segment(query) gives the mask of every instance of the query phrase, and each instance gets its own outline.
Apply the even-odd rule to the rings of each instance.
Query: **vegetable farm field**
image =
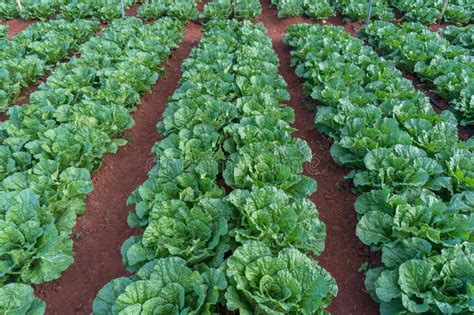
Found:
[[[0,9],[0,314],[16,315],[69,314],[148,314],[335,315],[474,314],[474,2],[470,0],[443,1],[365,0],[3,0]]]

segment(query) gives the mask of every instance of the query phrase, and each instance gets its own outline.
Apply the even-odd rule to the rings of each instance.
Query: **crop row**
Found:
[[[27,20],[38,19],[47,19],[53,17],[57,14],[61,18],[70,20],[80,18],[97,18],[101,20],[110,21],[121,16],[121,8],[120,0],[31,0],[21,0],[19,5],[17,0],[3,0],[0,4],[0,20],[18,18],[22,18]],[[124,10],[129,8],[138,0],[124,0]]]
[[[397,25],[387,22],[378,21],[371,24],[361,30],[362,36],[367,39],[370,44],[378,48],[385,56],[396,64],[400,69],[414,73],[434,87],[434,91],[451,103],[451,108],[461,119],[462,124],[469,125],[474,123],[474,57],[468,49],[453,44],[438,34],[433,32],[423,25],[416,23],[406,23]]]
[[[444,28],[439,31],[445,39],[446,38],[451,44],[460,46],[470,50],[471,54],[474,54],[474,26],[472,24],[464,27],[451,25]]]
[[[284,17],[307,16],[316,19],[323,19],[328,18],[335,15],[335,10],[330,1],[328,0],[272,0],[272,4],[277,6],[278,11],[278,15],[280,18]]]
[[[67,64],[61,64],[40,88],[30,96],[30,104],[13,107],[9,110],[9,119],[1,124],[0,169],[0,264],[1,268],[0,281],[2,293],[9,297],[1,301],[0,310],[11,309],[26,310],[36,307],[44,310],[44,305],[33,299],[30,287],[18,283],[37,284],[56,279],[73,261],[72,241],[70,235],[76,221],[76,217],[85,211],[85,196],[92,191],[91,173],[99,166],[104,153],[113,153],[127,141],[118,138],[124,130],[133,126],[134,122],[129,114],[140,101],[140,94],[150,91],[150,87],[155,83],[161,70],[160,65],[170,54],[182,37],[183,23],[169,19],[162,19],[153,24],[146,25],[136,17],[114,21],[99,37],[95,37],[80,46],[80,57],[73,57]]]
[[[364,21],[367,17],[369,9],[369,1],[347,0],[272,0],[272,3],[278,7],[278,16],[283,17],[300,16],[304,15],[316,19],[325,19],[334,15],[336,11],[340,13],[349,20]],[[428,0],[415,1],[405,0],[380,0],[372,2],[371,17],[375,19],[390,20],[395,20],[395,12],[402,12],[405,20],[412,21],[418,21],[424,23],[433,23],[440,19],[444,4],[443,0],[430,1]],[[474,5],[463,0],[456,1],[450,1],[444,16],[444,21],[467,24],[473,20]]]
[[[60,11],[59,17],[66,19],[87,18],[92,18],[110,22],[117,18],[121,17],[121,0],[63,0],[65,4],[60,7]],[[139,0],[124,0],[124,10],[128,9]]]
[[[21,90],[29,86],[51,69],[57,63],[67,57],[69,53],[77,51],[78,47],[96,33],[98,27],[98,23],[84,20],[75,20],[71,22],[63,20],[52,20],[47,22],[39,22],[30,26],[12,39],[0,46],[0,67],[1,71],[0,92],[0,113],[5,112],[9,106],[14,104]]]
[[[411,0],[388,0],[391,6],[404,14],[404,18],[409,21],[415,21],[426,24],[431,23],[435,23],[441,16],[445,2],[444,0],[419,0],[415,1]],[[444,21],[466,24],[472,22],[474,18],[474,2],[467,0],[450,0],[443,17]]]
[[[16,18],[21,17],[25,19],[46,19],[56,15],[60,18],[69,20],[79,18],[96,18],[101,20],[110,21],[120,16],[120,1],[114,0],[47,0],[35,1],[21,0],[22,5],[21,10],[16,1],[16,0],[8,0],[0,5],[0,20]],[[203,13],[199,14],[196,7],[198,0],[147,0],[140,7],[137,12],[138,15],[147,19],[154,19],[166,16],[177,18],[183,20],[188,20],[200,17],[204,19],[234,17],[241,19],[252,19],[260,15],[261,11],[261,3],[257,0],[238,0],[234,2],[233,0],[214,0],[206,5]],[[125,0],[124,6],[126,10],[138,0]]]
[[[152,0],[144,3],[138,10],[138,15],[148,19],[152,19],[164,16],[171,16],[177,18],[186,20],[199,18],[205,20],[217,18],[227,18],[234,17],[238,19],[253,19],[260,15],[262,10],[260,1],[256,0],[235,0],[235,4],[233,0],[212,0],[204,6],[203,12],[199,13],[196,6],[198,1],[180,0]]]
[[[0,20],[10,19],[22,17],[27,20],[36,19],[45,19],[57,13],[64,1],[62,0],[43,0],[39,1],[29,0],[21,0],[21,8],[16,0],[5,0],[0,3]]]
[[[196,6],[199,0],[148,0],[138,9],[137,13],[138,15],[147,19],[154,19],[166,16],[177,18],[181,20],[188,20],[196,18],[198,15],[197,7]]]
[[[228,18],[230,17],[238,19],[254,19],[260,15],[262,11],[262,8],[259,0],[236,0],[235,2],[232,0],[212,0],[205,6],[203,11],[199,16],[204,19],[221,18]]]
[[[113,314],[137,312],[150,312],[212,314],[217,303],[226,303],[229,310],[239,310],[241,314],[267,313],[280,314],[310,314],[323,312],[338,291],[334,279],[305,254],[320,254],[324,248],[325,226],[319,219],[315,205],[307,198],[316,188],[316,181],[301,175],[303,162],[311,160],[311,152],[305,141],[292,137],[294,113],[291,108],[281,106],[281,102],[289,99],[284,80],[278,73],[278,59],[262,25],[236,21],[214,20],[206,25],[203,38],[182,66],[183,72],[180,86],[173,95],[157,128],[160,135],[166,137],[153,146],[157,164],[149,173],[149,179],[130,196],[129,203],[136,205],[128,220],[130,226],[143,229],[142,236],[133,236],[124,243],[122,250],[124,264],[133,276],[114,280],[101,289],[94,303],[94,314]],[[223,189],[222,176],[228,190]]]
[[[428,313],[472,313],[472,287],[474,276],[474,257],[472,240],[474,209],[474,159],[472,139],[465,143],[458,141],[456,120],[448,110],[439,115],[435,113],[426,97],[420,92],[390,63],[381,58],[361,40],[350,36],[340,27],[324,27],[317,25],[300,24],[291,26],[284,40],[293,47],[292,55],[297,75],[306,79],[305,90],[319,104],[315,119],[317,129],[335,139],[330,152],[336,162],[354,169],[347,177],[353,179],[356,190],[362,193],[355,205],[359,220],[356,232],[361,241],[373,250],[381,251],[383,267],[370,269],[366,275],[366,287],[374,299],[379,302],[382,314]]]

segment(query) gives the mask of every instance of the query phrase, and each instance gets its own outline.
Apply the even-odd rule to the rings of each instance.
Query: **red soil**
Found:
[[[76,236],[74,240],[75,262],[68,270],[63,273],[60,279],[36,287],[36,294],[47,303],[47,314],[90,314],[92,306],[92,302],[100,288],[114,278],[127,275],[122,263],[120,252],[120,248],[124,240],[135,233],[129,228],[126,221],[128,212],[131,208],[126,206],[126,201],[131,192],[147,179],[147,172],[153,163],[153,156],[150,152],[151,148],[158,138],[155,126],[160,119],[169,97],[177,87],[181,74],[181,63],[188,55],[190,51],[198,42],[201,36],[199,26],[192,22],[187,25],[184,40],[178,49],[174,51],[165,68],[164,74],[153,88],[152,93],[143,97],[142,102],[137,111],[132,115],[137,124],[125,134],[125,138],[130,139],[128,145],[122,148],[114,155],[106,155],[100,168],[93,176],[94,190],[87,198],[87,213],[78,219],[75,229]]]
[[[439,22],[441,23],[437,23],[429,25],[429,29],[430,27],[431,31],[436,32],[441,29],[446,28],[446,27],[451,25],[455,25],[454,23],[446,22]]]
[[[296,115],[294,127],[299,130],[293,135],[304,139],[309,143],[313,153],[313,160],[305,166],[305,175],[315,178],[318,183],[318,191],[311,196],[311,200],[315,203],[320,213],[321,219],[326,223],[327,229],[326,249],[321,256],[316,258],[322,266],[328,270],[336,279],[339,287],[339,294],[333,301],[329,309],[332,314],[337,315],[355,314],[359,315],[378,314],[378,306],[364,290],[363,275],[357,271],[361,264],[367,261],[372,264],[374,260],[365,246],[360,242],[355,234],[356,216],[353,206],[355,198],[350,189],[350,184],[342,178],[349,170],[338,166],[332,159],[329,153],[331,143],[330,139],[319,134],[313,123],[314,111],[309,108],[315,103],[304,95],[302,86],[303,81],[295,75],[294,68],[290,66],[290,47],[284,44],[282,40],[288,25],[301,22],[316,23],[308,19],[298,18],[279,20],[275,8],[270,6],[270,0],[264,0],[262,3],[264,10],[258,21],[262,22],[269,31],[269,35],[272,39],[274,48],[280,58],[280,67],[279,71],[286,81],[291,98],[288,105],[294,108]],[[344,25],[340,17],[334,17],[329,20],[330,24]],[[355,24],[346,25],[346,30],[350,30]],[[323,20],[318,23],[324,24]]]
[[[20,19],[14,19],[6,21],[0,23],[9,27],[9,30],[8,39],[10,39],[33,23],[36,23],[36,20],[25,21]]]

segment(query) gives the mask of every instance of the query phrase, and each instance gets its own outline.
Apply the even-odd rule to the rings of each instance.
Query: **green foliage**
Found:
[[[226,164],[226,168],[223,175],[227,185],[250,189],[254,186],[262,187],[265,184],[270,184],[288,193],[303,198],[313,193],[316,189],[316,183],[310,178],[305,176],[299,175],[303,170],[303,163],[311,161],[312,156],[311,151],[306,142],[300,139],[297,139],[288,144],[257,142],[246,145],[242,147],[235,153],[230,156]]]
[[[115,19],[121,17],[121,5],[120,1],[112,0],[68,0],[61,8],[60,17],[71,20],[78,18],[92,18],[99,19],[104,21],[111,22]],[[124,0],[124,9],[127,10],[138,0]]]
[[[328,272],[318,266],[308,257],[295,249],[289,248],[285,249],[273,255],[271,250],[262,243],[251,241],[236,249],[232,256],[228,259],[226,269],[229,285],[226,293],[227,307],[231,310],[238,310],[243,315],[259,313],[266,314],[312,314],[323,313],[323,309],[328,306],[333,296],[337,295],[337,287],[335,281]]]
[[[4,41],[8,39],[7,38],[9,33],[9,27],[6,25],[0,25],[0,46],[3,50]]]
[[[135,270],[140,264],[148,261],[149,257],[156,258],[175,256],[185,259],[188,265],[192,266],[198,263],[205,262],[211,266],[220,266],[223,260],[224,253],[229,250],[227,233],[229,229],[228,224],[230,216],[230,210],[227,204],[221,199],[203,199],[198,201],[190,210],[185,202],[180,200],[163,201],[158,204],[154,204],[149,216],[148,225],[145,229],[142,237],[130,239],[122,248],[122,252],[126,267],[130,270]]]
[[[357,225],[357,234],[363,243],[382,251],[382,262],[388,267],[394,267],[409,259],[427,256],[441,248],[459,244],[470,240],[473,228],[470,222],[472,215],[468,205],[454,202],[463,195],[458,195],[449,203],[445,203],[433,194],[425,190],[408,190],[399,194],[391,193],[388,188],[383,190],[373,190],[360,196],[355,203],[355,207],[360,219]],[[473,198],[472,191],[463,197]]]
[[[390,5],[391,5],[398,10],[404,13],[404,19],[411,21],[416,21],[425,24],[435,23],[437,21],[442,18],[444,21],[465,24],[473,20],[473,4],[471,1],[461,0],[457,0],[449,1],[447,9],[443,17],[441,15],[444,5],[445,0],[437,0],[433,1],[423,0],[414,1],[408,0],[389,0]]]
[[[44,74],[50,71],[52,67],[66,57],[70,52],[77,51],[79,45],[86,41],[95,34],[98,24],[94,22],[82,20],[76,20],[72,22],[68,22],[64,20],[53,20],[46,22],[39,22],[35,23],[17,35],[11,40],[0,46],[0,112],[5,112],[9,106],[15,103],[17,97],[22,89],[28,87]]]
[[[216,269],[210,269],[204,266],[197,270],[193,270],[186,267],[186,261],[177,257],[170,257],[152,261],[143,266],[133,277],[114,279],[101,289],[93,303],[93,314],[128,314],[132,313],[161,314],[198,314],[209,315],[213,314],[212,307],[217,303],[220,291],[224,290],[227,286],[223,272]]]
[[[200,16],[203,19],[228,18],[243,19],[254,19],[260,15],[262,11],[260,1],[254,0],[236,0],[234,5],[234,0],[213,0],[205,5],[204,9]]]
[[[16,18],[22,18],[26,20],[30,20],[37,19],[45,20],[51,17],[60,10],[67,0],[21,0],[21,10],[18,5],[16,0],[3,0],[0,4],[0,20],[6,20]]]
[[[414,73],[434,87],[437,93],[450,102],[452,109],[462,120],[462,124],[468,125],[474,122],[474,105],[473,101],[474,89],[474,73],[473,58],[470,51],[460,46],[453,45],[447,40],[423,25],[416,23],[406,23],[398,25],[380,21],[370,24],[361,31],[363,38],[367,38],[370,44],[377,47],[400,68]]]
[[[43,283],[57,278],[73,261],[72,241],[70,235],[75,224],[77,215],[85,211],[85,196],[92,191],[90,173],[98,167],[105,153],[113,153],[127,141],[120,139],[124,130],[132,127],[134,123],[129,113],[139,101],[140,95],[150,91],[150,87],[156,82],[162,61],[167,58],[182,36],[183,23],[167,18],[148,25],[135,17],[115,21],[99,37],[95,37],[80,46],[80,57],[74,57],[67,63],[59,65],[56,71],[30,97],[30,104],[11,108],[9,112],[9,119],[1,123],[0,170],[0,229],[2,234],[0,244],[0,283]],[[18,40],[30,38],[18,34]],[[78,34],[86,34],[85,29]]]
[[[325,19],[335,15],[335,11],[329,0],[272,0],[272,4],[277,6],[278,12],[278,17],[290,17],[301,16],[305,15],[317,19]]]
[[[354,0],[333,0],[335,8],[345,16],[348,20],[353,21],[365,21],[367,18],[369,7],[369,1],[367,0],[362,1]],[[389,6],[390,0],[376,0],[372,2],[371,19],[389,20],[393,20],[395,17],[394,13]]]
[[[284,248],[293,247],[305,253],[321,254],[324,249],[324,241],[326,237],[326,226],[319,220],[318,213],[313,203],[307,199],[295,199],[280,189],[270,186],[265,186],[261,188],[254,187],[251,191],[243,190],[235,190],[227,196],[227,200],[232,207],[235,224],[235,229],[230,233],[235,237],[236,241],[243,244],[250,240],[261,241],[273,251],[278,251]]]
[[[381,302],[381,314],[398,314],[402,312],[444,314],[468,314],[474,311],[472,303],[473,296],[474,268],[474,254],[472,254],[472,244],[465,243],[452,247],[443,249],[440,254],[424,259],[411,259],[394,268],[383,267],[369,270],[366,279],[366,286],[373,297]]]
[[[0,208],[0,248],[1,282],[21,281],[27,283],[41,283],[58,278],[61,272],[73,263],[72,240],[70,240],[67,231],[60,231],[61,226],[56,226],[54,215],[47,208],[41,207],[38,197],[31,189],[22,191],[2,192]],[[66,219],[75,220],[74,214]]]
[[[453,25],[449,25],[439,31],[443,37],[445,37],[452,44],[461,46],[467,49],[474,50],[474,25],[468,25],[464,27],[455,26]]]
[[[422,313],[437,314],[472,313],[473,283],[472,243],[474,204],[472,167],[474,159],[472,140],[459,142],[456,117],[449,111],[436,114],[426,98],[412,86],[392,64],[381,58],[361,40],[348,35],[342,28],[303,24],[290,26],[284,41],[294,47],[292,55],[297,75],[306,79],[305,91],[319,102],[315,122],[319,130],[335,140],[330,152],[336,162],[354,168],[347,178],[353,178],[356,189],[364,193],[357,199],[355,206],[359,219],[356,232],[361,241],[375,251],[381,251],[383,267],[369,270],[366,275],[366,288],[380,305],[381,314],[415,314]],[[406,37],[390,23],[378,22],[368,26],[365,32],[376,34],[378,40],[395,50],[389,56],[406,67],[417,60],[429,60],[431,54],[465,52],[464,48],[431,46],[420,42],[418,47],[405,48],[401,42],[408,46],[415,42],[417,37],[425,36],[428,40],[428,33],[416,33],[422,26],[408,23],[400,28],[413,28],[413,33]],[[390,36],[373,25],[390,28]],[[376,40],[369,35],[369,44]],[[447,41],[438,37],[437,41]]]
[[[362,170],[351,173],[348,177],[353,178],[354,184],[359,191],[366,191],[372,189],[382,189],[388,187],[394,191],[401,191],[410,188],[426,188],[436,191],[442,188],[448,188],[450,178],[442,177],[443,171],[442,167],[434,160],[427,157],[426,152],[414,146],[398,144],[389,148],[380,148],[372,150],[365,155],[364,160],[365,167]]]
[[[182,65],[183,72],[180,86],[171,97],[157,130],[165,138],[156,143],[152,150],[156,155],[156,165],[150,170],[148,180],[130,196],[129,203],[135,205],[135,210],[129,214],[128,224],[145,230],[142,235],[129,238],[122,246],[123,261],[128,270],[137,274],[128,279],[116,279],[104,287],[98,295],[94,308],[94,313],[117,313],[121,310],[132,312],[131,303],[121,307],[122,296],[134,295],[139,301],[133,303],[133,310],[172,313],[207,314],[217,311],[213,304],[225,302],[224,292],[201,294],[189,282],[182,282],[183,292],[198,292],[200,301],[212,298],[204,309],[194,304],[194,297],[182,293],[186,301],[192,302],[192,307],[172,301],[165,308],[155,309],[154,298],[146,300],[134,287],[141,273],[158,258],[161,262],[177,258],[184,267],[200,271],[205,270],[224,269],[236,254],[236,248],[241,245],[257,249],[264,247],[271,253],[283,253],[276,259],[278,266],[286,259],[288,272],[295,272],[287,290],[294,290],[293,302],[289,302],[281,310],[290,309],[295,313],[323,313],[337,290],[334,279],[325,271],[316,266],[304,253],[318,254],[324,249],[325,226],[319,219],[315,206],[307,197],[315,190],[315,182],[301,175],[303,162],[311,160],[312,154],[306,142],[292,137],[294,116],[293,109],[282,106],[281,102],[289,99],[285,81],[278,74],[278,59],[261,24],[220,19],[211,21],[205,25],[203,38]],[[256,285],[246,289],[247,295],[255,297],[257,309],[280,308],[258,298],[262,293]],[[234,294],[227,291],[227,303],[244,314],[250,308],[242,303],[236,304]],[[302,293],[303,277],[314,279],[307,294]],[[292,269],[291,259],[301,261],[301,274]],[[225,197],[222,176],[234,191]],[[286,299],[275,296],[276,305]],[[227,285],[218,285],[219,291]],[[240,168],[246,173],[241,177]],[[281,285],[278,280],[272,286]],[[215,275],[211,279],[221,279]]]
[[[197,1],[193,0],[147,0],[137,11],[138,15],[143,17],[147,19],[154,19],[165,16],[169,16],[185,21],[196,18],[198,14],[197,8],[196,7]]]
[[[46,306],[45,303],[35,297],[33,293],[33,288],[27,285],[11,283],[4,286],[0,286],[0,312],[4,314],[19,315],[27,314],[30,315],[40,315],[44,314]]]

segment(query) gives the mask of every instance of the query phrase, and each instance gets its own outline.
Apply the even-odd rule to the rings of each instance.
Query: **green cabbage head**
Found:
[[[239,310],[241,315],[262,314],[282,315],[287,314],[329,314],[325,309],[337,293],[338,289],[335,281],[328,272],[320,267],[310,258],[295,249],[289,248],[283,250],[276,254],[272,254],[271,250],[262,242],[250,241],[237,249],[232,256],[228,258],[226,272],[229,284],[225,297],[227,301],[227,307],[231,310]]]
[[[225,290],[226,282],[222,271],[201,266],[200,271],[192,270],[186,266],[186,261],[178,257],[169,257],[149,262],[143,266],[133,277],[127,278],[123,277],[112,280],[100,290],[93,304],[93,314],[118,314],[122,315],[131,314],[177,315],[182,314],[195,315],[199,314],[208,315],[213,314],[213,308],[219,297],[219,291]]]

